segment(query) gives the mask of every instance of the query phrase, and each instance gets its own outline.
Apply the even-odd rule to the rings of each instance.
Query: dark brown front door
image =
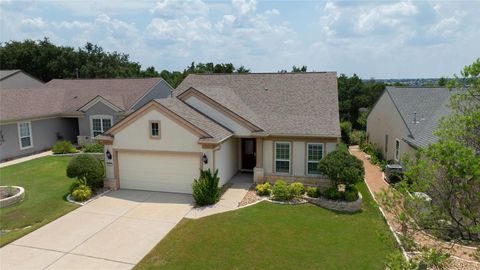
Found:
[[[253,170],[256,164],[256,140],[254,139],[242,139],[242,144],[241,148],[242,152],[242,169],[247,170]]]

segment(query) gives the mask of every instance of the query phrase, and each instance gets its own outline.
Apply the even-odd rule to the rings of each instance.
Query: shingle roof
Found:
[[[387,87],[386,91],[389,95],[397,108],[401,116],[405,122],[411,134],[404,139],[409,143],[416,147],[423,147],[428,146],[428,144],[436,142],[438,138],[432,134],[438,124],[439,120],[444,116],[449,114],[450,110],[447,106],[452,92],[446,88],[405,88]],[[414,123],[414,113],[416,113],[416,120]]]
[[[80,108],[97,96],[101,96],[120,108],[125,111],[129,110],[135,103],[140,98],[150,89],[162,79],[160,78],[142,78],[138,79],[90,79],[68,80],[53,80],[41,87],[29,89],[16,89],[16,91],[8,91],[0,89],[0,121],[23,119],[61,113],[68,114],[77,113]]]
[[[313,73],[260,73],[238,74],[204,74],[190,75],[174,90],[177,96],[192,87],[266,132],[270,134],[283,135],[303,135],[340,137],[337,80],[335,72],[315,72]]]
[[[209,135],[210,136],[200,139],[204,142],[208,142],[217,143],[233,135],[233,133],[211,119],[205,116],[189,106],[183,102],[176,98],[166,98],[162,99],[156,99],[155,101],[166,108],[182,118],[191,124],[195,126]]]
[[[14,70],[0,70],[0,80],[2,80],[18,72],[20,72],[19,68]]]

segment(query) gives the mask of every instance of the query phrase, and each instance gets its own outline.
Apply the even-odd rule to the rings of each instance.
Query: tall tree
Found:
[[[292,68],[292,72],[295,73],[307,72],[307,66],[304,65],[300,67],[298,67],[294,65]]]

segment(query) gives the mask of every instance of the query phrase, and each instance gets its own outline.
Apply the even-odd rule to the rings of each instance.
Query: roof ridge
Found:
[[[53,79],[46,83],[47,84],[53,81],[75,81],[100,80],[133,80],[146,79],[144,80],[151,79],[158,79],[163,80],[163,78],[161,77],[128,77],[124,78],[59,78]]]
[[[323,74],[336,73],[336,71],[314,71],[310,72],[256,72],[240,73],[236,72],[228,73],[191,73],[187,75],[237,75],[241,76],[250,75],[285,75],[287,74],[292,75],[319,74]]]

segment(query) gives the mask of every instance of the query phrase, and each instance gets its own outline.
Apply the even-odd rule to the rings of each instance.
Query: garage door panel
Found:
[[[199,171],[200,159],[199,155],[189,154],[179,154],[139,153],[130,152],[128,153],[119,153],[119,165],[120,187],[127,189],[134,189],[160,191],[187,193],[191,194],[193,179],[199,177]]]

